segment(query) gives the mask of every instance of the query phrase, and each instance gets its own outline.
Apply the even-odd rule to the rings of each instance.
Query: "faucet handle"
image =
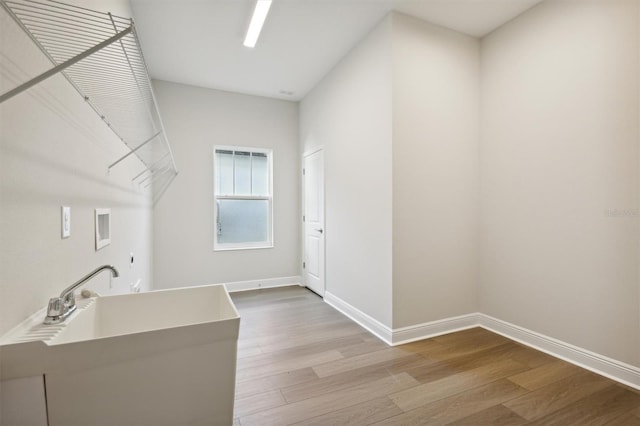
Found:
[[[52,298],[49,300],[47,312],[47,317],[57,317],[62,315],[64,310],[64,304],[62,299],[60,298]]]
[[[66,306],[67,308],[71,308],[75,306],[75,294],[73,290],[64,295],[63,302],[63,306]]]

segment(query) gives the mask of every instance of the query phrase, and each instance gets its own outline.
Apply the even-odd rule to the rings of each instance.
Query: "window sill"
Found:
[[[220,247],[220,246],[212,248],[214,252],[227,251],[249,250],[263,249],[267,249],[274,248],[274,244],[268,244],[270,245],[250,246],[236,246],[238,247],[230,246],[226,247],[224,246]]]

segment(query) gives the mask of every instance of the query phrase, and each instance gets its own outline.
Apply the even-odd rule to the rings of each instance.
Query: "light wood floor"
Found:
[[[482,329],[476,328],[391,348],[326,304],[318,296],[299,286],[231,294],[241,316],[235,408],[235,425],[279,425],[302,424],[327,425],[366,424],[400,425],[423,424],[491,425],[604,425],[640,425],[640,393],[597,375]]]

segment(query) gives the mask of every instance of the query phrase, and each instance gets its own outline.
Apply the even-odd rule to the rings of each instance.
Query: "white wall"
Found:
[[[296,276],[300,276],[299,207],[298,126],[298,105],[295,103],[213,90],[162,81],[154,81],[158,103],[180,173],[154,208],[154,272],[156,288],[165,288]],[[274,185],[274,248],[213,252],[213,145],[232,145],[273,149]]]
[[[478,227],[479,97],[479,40],[402,14],[393,14],[393,327],[397,328],[470,313],[477,311]]]
[[[0,272],[0,336],[31,314],[47,305],[48,299],[98,266],[105,264],[114,264],[121,274],[110,289],[108,272],[100,275],[86,286],[102,293],[128,292],[130,283],[142,278],[143,289],[151,286],[152,214],[150,196],[130,183],[130,179],[141,170],[141,164],[135,159],[127,160],[107,174],[107,166],[129,150],[108,128],[62,76],[58,75],[0,104]],[[4,11],[0,11],[0,92],[3,93],[52,66],[26,35]],[[94,221],[94,208],[112,208],[112,244],[95,252]],[[128,16],[128,2],[106,1],[91,4],[97,9]],[[71,206],[71,238],[61,239],[61,205]],[[135,254],[136,262],[131,270],[128,261],[130,251]]]
[[[638,2],[634,0],[584,1],[545,1],[482,40],[481,247],[480,292],[481,312],[634,365],[640,365],[638,246],[638,209],[639,79]]]
[[[391,81],[391,19],[387,17],[329,73],[300,103],[300,133],[301,153],[323,145],[325,150],[325,204],[326,290],[387,326],[391,326],[392,268],[391,262],[392,232],[391,110],[392,106]]]

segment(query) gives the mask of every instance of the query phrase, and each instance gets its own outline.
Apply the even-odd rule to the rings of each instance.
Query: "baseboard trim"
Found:
[[[392,345],[394,346],[434,337],[441,335],[476,327],[478,326],[478,314],[474,313],[438,320],[416,325],[392,329]]]
[[[325,292],[324,301],[366,329],[389,345],[394,346],[416,341],[475,327],[481,327],[515,341],[606,377],[640,391],[640,368],[625,363],[593,352],[542,334],[481,313],[473,313],[406,327],[393,329],[385,325],[329,292]]]
[[[392,330],[382,323],[329,292],[325,290],[324,301],[331,306],[376,336],[389,345],[392,345]]]
[[[285,277],[266,279],[258,280],[242,281],[227,283],[224,284],[228,292],[237,292],[253,290],[297,285],[301,286],[301,276],[292,276],[290,277]]]
[[[547,336],[484,314],[478,314],[479,326],[515,341],[576,365],[636,389],[640,389],[640,368],[625,363],[593,352]]]

